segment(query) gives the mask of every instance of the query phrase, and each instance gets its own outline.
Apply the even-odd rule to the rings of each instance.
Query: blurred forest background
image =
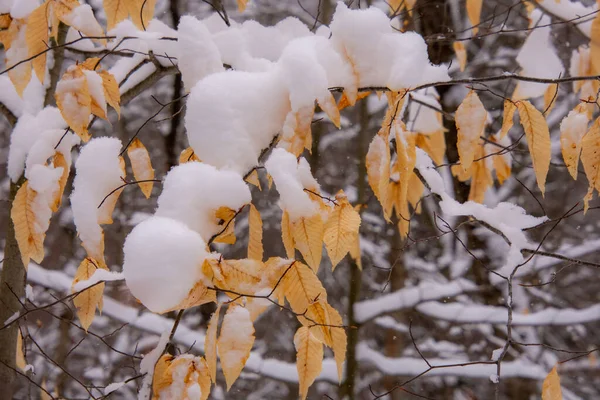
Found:
[[[363,204],[361,230],[362,272],[346,258],[333,272],[325,266],[319,274],[333,304],[350,327],[345,381],[341,385],[322,379],[312,387],[308,398],[370,399],[388,392],[384,399],[491,399],[498,387],[500,399],[539,399],[543,377],[560,360],[572,359],[558,367],[565,398],[600,399],[600,364],[596,358],[600,335],[600,293],[598,289],[600,260],[600,220],[596,201],[584,217],[580,202],[587,190],[586,178],[572,180],[559,155],[552,161],[545,198],[537,190],[527,146],[522,140],[510,153],[513,171],[507,182],[487,191],[485,203],[493,206],[502,200],[518,204],[531,214],[556,219],[568,214],[559,224],[550,223],[528,231],[532,244],[543,242],[540,250],[564,256],[566,260],[536,254],[522,270],[514,287],[516,319],[513,333],[516,343],[507,353],[500,386],[494,382],[488,366],[436,368],[413,380],[426,369],[422,356],[438,365],[490,360],[494,351],[505,344],[507,327],[497,310],[506,308],[506,286],[491,279],[488,270],[500,267],[508,248],[502,238],[467,218],[444,221],[438,215],[437,200],[427,195],[421,202],[421,214],[412,213],[409,239],[402,240],[395,225],[385,223],[379,204],[366,182],[365,159],[368,145],[380,126],[388,102],[374,94],[342,112],[342,130],[315,113],[312,153],[305,154],[323,191],[333,195],[342,187],[353,204]],[[35,367],[30,378],[69,399],[103,397],[102,387],[138,375],[139,357],[154,347],[163,328],[173,322],[151,317],[121,283],[106,284],[105,314],[96,318],[88,334],[81,329],[70,301],[28,314],[19,324],[25,340],[27,362]],[[467,68],[461,72],[452,46],[455,41],[472,37],[462,0],[419,0],[393,18],[391,23],[401,29],[417,31],[426,39],[432,63],[446,63],[453,78],[493,76],[519,70],[515,57],[530,31],[525,1],[484,1],[479,31],[475,38],[463,41],[468,53]],[[185,103],[176,100],[153,117],[161,107],[184,94],[180,75],[166,77],[126,106],[112,125],[98,121],[91,129],[92,136],[114,136],[126,143],[144,123],[140,136],[150,151],[158,180],[177,162],[180,152],[188,146],[184,129]],[[202,19],[219,10],[238,23],[250,18],[271,26],[292,15],[314,29],[330,22],[335,8],[334,0],[251,0],[245,13],[239,14],[234,0],[158,0],[155,16],[173,27],[182,15],[190,14]],[[64,296],[78,265],[86,255],[76,235],[70,207],[63,207],[52,217],[42,268],[52,273],[29,276],[36,305],[48,304]],[[476,90],[493,119],[486,130],[494,134],[501,126],[503,97],[510,97],[516,82],[507,80],[482,84],[441,86],[438,91],[446,137],[446,165],[437,170],[452,184],[456,200],[466,201],[470,186],[451,177],[449,164],[458,161],[453,114],[470,87]],[[118,200],[113,224],[105,227],[106,261],[111,270],[121,270],[123,241],[131,229],[153,211],[160,185],[155,185],[154,195],[147,201],[136,186],[128,186]],[[272,307],[257,320],[255,351],[263,358],[295,363],[292,336],[299,325],[294,317]],[[248,367],[228,394],[222,381],[210,396],[215,399],[297,399],[298,384]],[[265,257],[285,255],[280,234],[281,215],[275,190],[268,190],[264,170],[259,173],[264,190],[252,189],[264,222]],[[572,52],[589,41],[577,28],[578,21],[566,21],[546,11],[552,20],[552,42],[568,71]],[[186,335],[171,352],[185,352],[193,343],[194,332],[204,331],[215,304],[189,309],[180,324]],[[553,141],[558,141],[559,122],[580,100],[569,84],[559,85],[555,106],[547,116]],[[0,201],[6,205],[9,183],[6,167],[11,128],[2,118],[0,132]],[[589,318],[579,322],[526,317],[551,309],[585,309]],[[229,258],[246,257],[246,211],[237,220],[238,243],[218,247]],[[39,390],[24,377],[19,377],[16,399],[39,398]],[[134,380],[109,396],[115,399],[134,399],[139,381]],[[353,9],[374,6],[390,11],[385,1],[347,0]],[[90,55],[67,47],[66,60],[82,60]],[[9,208],[0,206],[0,226],[8,226]],[[103,23],[101,0],[87,0]],[[513,141],[523,133],[518,125],[509,133]],[[419,114],[419,105],[407,120],[407,129]],[[371,312],[354,314],[362,306]],[[383,303],[366,303],[387,297]],[[6,231],[0,230],[2,242]]]

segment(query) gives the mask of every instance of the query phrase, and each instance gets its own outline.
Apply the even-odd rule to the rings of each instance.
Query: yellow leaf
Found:
[[[65,158],[62,153],[57,151],[53,158],[53,162],[54,168],[63,168],[62,174],[59,180],[59,190],[55,193],[51,208],[54,213],[59,209],[62,202],[62,197],[65,189],[69,174],[70,170],[70,165],[68,165]]]
[[[139,139],[135,138],[130,144],[127,149],[127,153],[130,160],[134,176],[138,183],[138,184],[146,198],[149,198],[151,194],[153,186],[153,182],[139,182],[142,181],[154,180],[154,171],[148,151]]]
[[[27,25],[25,33],[28,53],[28,57],[36,56],[32,61],[32,66],[39,81],[43,84],[46,72],[46,51],[49,45],[48,20],[49,15],[48,8],[50,3],[46,1],[32,12],[27,19]]]
[[[16,236],[24,267],[27,268],[30,258],[39,263],[44,259],[44,250],[43,243],[45,234],[39,233],[36,229],[36,217],[32,207],[37,195],[35,191],[29,188],[28,182],[25,182],[19,189],[14,199],[11,211],[11,218],[13,222]]]
[[[467,55],[465,47],[463,43],[459,41],[455,41],[454,43],[453,41],[453,48],[457,58],[459,62],[460,71],[463,72],[465,69],[467,61]]]
[[[125,3],[129,13],[131,19],[138,29],[142,30],[146,30],[151,19],[153,18],[156,0],[126,0]]]
[[[476,92],[471,90],[456,111],[455,116],[455,120],[458,133],[457,145],[461,167],[465,171],[470,168],[474,158],[476,147],[480,139],[484,132],[485,125],[487,118],[487,113]]]
[[[417,175],[413,172],[410,177],[408,187],[409,185],[408,192],[408,200],[411,205],[417,214],[420,214],[421,208],[420,201],[424,190],[424,186],[422,182]]]
[[[496,172],[497,181],[502,185],[504,181],[510,177],[511,173],[511,164],[507,159],[506,155],[502,154],[497,154],[492,156],[493,167]]]
[[[165,313],[171,311],[191,308],[199,305],[206,304],[212,302],[216,302],[216,293],[214,290],[208,289],[201,279],[195,283],[195,284],[190,290],[185,298],[180,303],[175,306],[171,308],[161,312],[161,313]]]
[[[338,107],[332,94],[328,92],[324,99],[319,100],[318,103],[321,109],[323,110],[338,129],[340,128],[340,115]]]
[[[124,189],[122,186],[121,188],[115,191],[105,200],[103,205],[100,208],[98,212],[98,224],[113,224],[112,214],[120,195]],[[125,163],[124,159],[120,155],[119,161],[123,179],[125,178],[126,174],[125,167]]]
[[[174,357],[169,354],[163,354],[156,363],[154,370],[152,389],[153,389],[154,398],[159,398],[160,392],[169,386],[173,383],[173,377],[170,369],[169,368],[172,364]]]
[[[403,10],[406,5],[406,1],[404,0],[391,0],[388,2],[389,8],[390,6],[390,11],[392,15],[399,15],[399,13]]]
[[[304,264],[296,261],[289,269],[282,281],[285,295],[293,311],[297,313],[302,313],[308,309],[309,305],[320,300],[326,301],[326,292],[318,278],[314,272],[309,267]]]
[[[482,4],[483,0],[466,0],[467,15],[472,26],[473,35],[476,35],[478,31],[478,26],[480,23]]]
[[[79,293],[73,298],[73,302],[77,309],[77,314],[80,320],[82,326],[86,332],[94,319],[96,308],[100,308],[104,288],[105,284],[102,282],[86,289]],[[73,288],[78,282],[90,279],[98,268],[108,270],[105,265],[87,256],[81,263],[75,275],[72,285]]]
[[[327,303],[325,303],[325,309],[329,316],[329,320],[331,325],[329,328],[331,333],[332,343],[330,346],[334,353],[334,358],[336,362],[339,382],[341,383],[343,375],[343,365],[346,356],[347,342],[347,336],[344,328],[342,327],[343,321],[341,316],[336,309]]]
[[[557,367],[555,366],[546,377],[544,380],[542,390],[542,400],[562,400],[562,394],[560,384],[560,379],[557,371]]]
[[[217,371],[216,367],[217,353],[217,330],[221,306],[219,303],[216,310],[212,315],[209,322],[207,327],[204,348],[205,355],[210,377],[213,382],[216,383],[216,375]]]
[[[490,169],[488,169],[486,159],[482,159],[485,155],[483,143],[478,146],[475,157],[482,160],[472,163],[472,171],[469,195],[468,200],[483,204],[487,189],[493,185],[493,181]]]
[[[26,367],[27,363],[25,359],[24,353],[23,350],[23,340],[21,332],[19,328],[18,331],[16,349],[16,366],[20,369],[24,371]]]
[[[386,192],[390,174],[390,151],[388,137],[381,129],[380,131],[373,139],[369,147],[366,157],[366,166],[368,182],[378,200],[379,200],[381,204],[384,204],[386,197]]]
[[[499,137],[501,139],[505,137],[513,125],[513,117],[515,112],[517,108],[516,103],[508,99],[504,101],[504,105],[503,120],[501,129]]]
[[[89,118],[91,114],[91,109],[92,99],[88,87],[87,80],[81,68],[77,66],[71,66],[63,75],[57,86],[55,94],[57,105],[63,117],[73,131],[86,143],[91,137],[88,131]]]
[[[238,305],[231,305],[227,311],[222,322],[221,331],[218,341],[217,348],[222,368],[225,378],[227,386],[227,390],[229,390],[240,374],[250,354],[255,339],[254,334],[255,331],[248,311],[244,308]]]
[[[262,261],[263,257],[263,225],[260,213],[253,204],[250,204],[250,210],[248,219],[249,221],[249,229],[248,252],[248,258],[257,260]]]
[[[286,118],[282,131],[282,136],[280,142],[280,146],[298,157],[306,148],[310,152],[312,149],[312,134],[311,130],[312,118],[314,114],[314,106],[309,107],[303,107],[296,111],[289,112]]]
[[[273,182],[273,179],[271,175],[269,174],[267,174],[268,185],[268,189],[270,190],[272,186]]]
[[[408,234],[410,225],[410,217],[408,205],[408,191],[410,182],[410,178],[413,173],[416,162],[416,158],[415,135],[406,131],[403,123],[400,123],[395,126],[395,137],[397,158],[396,163],[396,168],[394,171],[394,176],[397,177],[399,185],[395,204],[396,214],[398,218],[398,225],[400,232],[402,238],[406,238]]]
[[[248,1],[249,0],[237,0],[238,12],[240,12],[240,13],[245,11]]]
[[[354,209],[348,201],[346,196],[342,190],[336,196],[336,204],[332,212],[330,213],[324,228],[324,243],[332,264],[332,271],[337,265],[352,248],[355,236],[358,232],[361,221],[360,215]]]
[[[344,91],[337,106],[340,111],[349,106],[353,105],[355,103],[353,102],[351,103],[347,95],[346,96],[346,91]],[[355,101],[365,98],[369,96],[371,92],[369,91],[364,91],[358,93],[355,99]]]
[[[579,159],[581,150],[582,139],[586,133],[589,121],[589,117],[584,103],[582,103],[569,113],[562,121],[560,126],[561,138],[560,137],[562,155],[569,172],[573,179],[577,180]]]
[[[245,178],[245,181],[253,185],[259,189],[260,190],[262,190],[261,184],[259,178],[257,169],[253,169],[251,173]]]
[[[322,246],[324,231],[324,224],[321,215],[318,213],[310,217],[302,217],[291,223],[293,239],[294,239],[295,247],[300,251],[306,262],[315,272],[318,271],[322,256]]]
[[[12,46],[21,49],[27,48],[27,44],[26,35],[22,34],[24,29],[26,33],[26,21],[17,19],[12,21],[7,31],[0,31],[1,36],[1,40],[5,47],[6,67],[11,67],[12,69],[8,71],[8,75],[18,94],[22,96],[24,90],[31,80],[32,68],[31,62],[27,62],[17,65],[25,56],[19,52],[7,52]]]
[[[182,151],[179,157],[179,164],[183,164],[187,162],[200,161],[200,160],[195,154],[192,148],[188,147]]]
[[[118,85],[113,75],[107,71],[101,71],[98,73],[102,79],[103,85],[104,94],[106,101],[117,113],[120,118],[120,93]]]
[[[590,55],[591,63],[594,73],[600,72],[600,14],[596,14],[591,26],[591,39],[589,44],[590,46]]]
[[[549,168],[551,157],[551,147],[550,136],[548,126],[544,117],[529,101],[518,101],[517,106],[519,112],[521,125],[523,126],[526,136],[538,185],[543,197],[545,192],[545,186],[546,178]]]
[[[325,308],[326,300],[320,300],[314,303],[313,303],[308,306],[304,315],[299,315],[298,318],[302,325],[309,327],[314,335],[320,341],[331,347],[332,343],[331,331],[329,328],[330,322],[329,315]]]
[[[323,354],[323,344],[313,335],[308,327],[299,328],[294,337],[294,343],[297,353],[297,367],[299,379],[299,391],[301,399],[306,399],[309,388],[320,373],[322,368]]]
[[[91,8],[88,7],[78,8],[82,6],[77,0],[54,0],[53,3],[55,15],[59,20],[86,36],[93,37],[104,37],[104,31],[96,19]],[[105,39],[93,39],[103,44],[107,44]]]
[[[208,263],[212,269],[213,279],[219,288],[234,291],[240,293],[250,293],[262,279],[262,272],[264,268],[264,264],[260,261],[251,259],[231,260],[224,260],[208,259]]]
[[[446,151],[445,135],[443,130],[440,130],[433,133],[428,134],[424,134],[418,133],[416,139],[416,146],[420,148],[426,152],[432,159],[435,163],[439,165],[443,163]]]
[[[104,0],[103,2],[104,10],[106,15],[107,23],[107,30],[109,31],[113,29],[118,23],[124,20],[128,17],[128,10],[126,4],[129,0]]]
[[[284,210],[282,214],[281,229],[282,235],[282,239],[286,253],[287,258],[294,259],[295,253],[295,246],[292,229],[292,226],[290,222],[288,212]]]
[[[216,243],[235,244],[236,240],[235,231],[235,222],[234,218],[236,214],[235,210],[233,210],[227,207],[221,207],[215,212],[215,216],[224,230],[220,233],[214,241]]]
[[[590,129],[583,138],[581,147],[582,147],[581,159],[587,179],[588,179],[589,188],[588,193],[584,199],[585,203],[585,211],[587,211],[589,201],[592,197],[594,189],[600,193],[600,119],[596,119]]]
[[[549,84],[544,94],[544,114],[548,115],[554,107],[558,93],[558,84]]]
[[[355,262],[357,266],[361,271],[362,269],[361,249],[360,246],[360,236],[357,232],[357,234],[353,235],[352,241],[352,245],[350,248],[349,253],[351,257]]]

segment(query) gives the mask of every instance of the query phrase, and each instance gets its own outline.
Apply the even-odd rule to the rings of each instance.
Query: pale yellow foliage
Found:
[[[237,0],[238,12],[240,12],[240,13],[245,11],[248,1],[249,0]]]
[[[112,214],[116,206],[118,199],[124,188],[122,187],[115,191],[106,199],[102,205],[98,210],[98,224],[113,224]],[[123,179],[126,175],[125,164],[124,158],[120,156],[119,161]],[[89,254],[93,257],[97,257],[91,254]]]
[[[104,94],[107,104],[111,106],[117,113],[120,118],[120,93],[118,84],[116,80],[112,74],[107,71],[101,71],[97,73],[102,77]]]
[[[542,388],[542,400],[562,400],[562,394],[560,384],[560,379],[557,371],[557,367],[555,366],[546,377],[544,380]]]
[[[439,165],[443,163],[446,151],[446,145],[444,131],[440,130],[429,134],[423,134],[419,133],[416,137],[416,146],[420,148],[426,152],[432,159],[435,163]]]
[[[59,190],[55,193],[53,202],[51,208],[54,213],[59,209],[62,202],[62,197],[65,189],[69,174],[70,170],[70,165],[68,165],[65,158],[63,154],[57,151],[53,158],[53,162],[54,168],[63,168],[62,174],[59,180]]]
[[[455,120],[458,133],[457,145],[461,168],[465,171],[470,168],[474,158],[476,146],[484,132],[485,125],[487,118],[487,113],[484,107],[475,91],[471,90],[456,111],[455,116]]]
[[[529,101],[524,100],[517,102],[521,125],[523,126],[526,136],[535,174],[539,188],[543,197],[545,192],[545,184],[551,158],[551,146],[549,130],[547,123],[542,113],[535,108]]]
[[[582,148],[581,159],[588,182],[589,186],[588,193],[584,199],[584,209],[586,213],[589,206],[589,201],[592,197],[594,189],[600,193],[600,119],[596,119],[589,131],[584,135],[582,142]]]
[[[574,180],[577,180],[579,159],[581,151],[582,140],[587,130],[587,124],[585,125],[573,123],[565,123],[565,121],[569,122],[573,122],[577,119],[584,118],[589,122],[589,117],[585,104],[581,103],[563,119],[563,123],[561,123],[560,130],[561,134],[560,139],[562,156],[570,174]]]
[[[453,41],[453,48],[459,64],[460,71],[462,72],[465,70],[467,61],[467,54],[466,49],[463,43],[459,41],[455,41],[454,43]]]
[[[101,282],[80,292],[73,298],[73,302],[77,310],[77,315],[83,328],[87,331],[94,318],[97,307],[101,312],[102,296],[105,284]],[[71,286],[74,287],[78,282],[90,279],[97,269],[109,270],[105,265],[87,256],[81,263],[78,268]]]
[[[288,212],[284,210],[282,215],[281,228],[282,235],[282,239],[286,253],[287,258],[294,259],[295,253],[295,246],[292,229],[292,225],[291,225]]]
[[[554,106],[555,105],[558,94],[558,84],[549,84],[544,94],[544,114],[547,115],[550,113]]]
[[[248,253],[248,258],[254,259],[262,262],[263,256],[263,226],[262,219],[260,213],[253,204],[250,204],[250,208],[248,220],[249,226]]]
[[[361,256],[360,237],[359,233],[358,232],[353,236],[352,240],[352,244],[349,251],[350,256],[355,262],[357,266],[361,271],[362,269],[362,260]]]
[[[129,11],[126,3],[133,0],[103,0],[103,6],[107,20],[107,30],[111,30],[120,22],[126,19],[129,15]]]
[[[132,21],[138,29],[142,30],[146,30],[150,21],[153,17],[155,8],[156,0],[125,0],[125,6],[127,7],[129,15]]]
[[[332,264],[332,271],[351,249],[354,243],[354,238],[358,233],[361,221],[360,215],[355,210],[349,202],[344,192],[341,189],[336,196],[336,204],[330,214],[325,225],[323,238],[326,249]]]
[[[17,334],[16,352],[16,356],[15,360],[16,364],[16,367],[24,371],[26,367],[27,363],[24,355],[23,346],[23,339],[22,334],[20,329],[17,329],[18,335]]]
[[[153,381],[152,385],[153,393],[153,399],[158,398],[161,391],[171,385],[173,381],[173,375],[167,372],[175,356],[168,354],[163,354],[156,363],[154,369]]]
[[[44,84],[46,69],[46,60],[47,56],[45,52],[49,41],[49,29],[48,22],[50,1],[46,1],[32,12],[27,19],[27,25],[25,33],[28,53],[29,58],[38,55],[31,62],[33,69],[39,81]]]
[[[20,61],[19,57],[13,55],[12,58],[7,55],[7,51],[13,46],[22,47],[27,47],[25,35],[21,36],[22,29],[26,29],[26,21],[21,19],[15,19],[10,22],[8,29],[0,32],[0,40],[4,46],[6,58],[6,66],[13,68],[7,73],[18,94],[22,96],[24,90],[30,81],[31,79],[32,71],[31,62],[27,62],[16,65]]]
[[[260,190],[262,190],[261,184],[259,179],[258,172],[255,168],[251,172],[245,179],[246,182],[251,184],[256,187]]]
[[[235,222],[234,218],[236,214],[235,210],[223,206],[216,210],[215,215],[216,219],[221,222],[220,225],[224,228],[214,240],[215,243],[235,244],[236,240],[235,231]]]
[[[151,194],[153,186],[153,182],[138,182],[142,181],[154,180],[154,170],[152,166],[151,159],[147,149],[139,139],[135,138],[129,145],[127,149],[127,153],[130,161],[134,176],[145,197],[149,198]]]
[[[154,372],[153,394],[155,399],[162,398],[166,395],[171,396],[179,396],[187,393],[193,386],[198,385],[201,393],[199,400],[207,400],[210,393],[211,383],[206,362],[203,357],[195,357],[188,354],[184,354],[174,358],[169,355],[163,355],[156,364]],[[176,386],[175,393],[168,391],[171,386]],[[186,372],[182,375],[182,369]],[[181,397],[186,400],[189,397]]]
[[[322,256],[322,245],[324,234],[324,223],[321,215],[318,213],[310,217],[302,217],[296,220],[291,223],[291,228],[295,246],[300,252],[309,266],[316,272],[318,271]]]
[[[309,388],[320,373],[322,368],[323,352],[323,344],[311,333],[310,328],[304,326],[298,329],[294,337],[294,344],[296,348],[297,366],[299,381],[299,391],[301,399],[306,399]]]
[[[21,255],[24,267],[27,268],[30,258],[39,263],[44,259],[44,249],[43,245],[45,234],[37,231],[36,226],[36,217],[32,205],[37,195],[35,191],[29,188],[28,182],[25,182],[19,189],[12,204],[11,215],[15,230],[15,234]]]
[[[70,67],[64,74],[61,79],[62,82],[69,82],[68,89],[55,91],[55,96],[56,102],[61,114],[72,130],[80,137],[82,141],[87,142],[91,136],[88,132],[89,117],[92,111],[91,107],[92,99],[88,87],[87,80],[81,68],[77,67]]]
[[[199,162],[200,160],[195,154],[193,149],[190,146],[182,151],[179,157],[179,164],[183,164],[189,162],[197,161]]]
[[[373,139],[369,147],[366,157],[366,166],[368,182],[375,195],[382,205],[384,203],[387,195],[386,192],[390,176],[390,159],[389,132],[382,129]]]
[[[513,120],[514,114],[517,109],[516,103],[509,99],[504,101],[503,121],[499,137],[501,139],[505,137],[513,125]]]
[[[600,70],[600,14],[596,14],[591,26],[591,39],[589,44],[590,48],[590,58],[592,69],[594,73],[598,73]]]
[[[235,309],[242,307],[238,305],[231,305],[224,317],[221,327],[221,332],[218,340],[217,347],[222,369],[225,376],[227,386],[227,390],[229,390],[240,374],[250,354],[255,339],[254,334],[254,329],[250,318],[250,314],[244,309],[234,313]]]
[[[219,304],[214,312],[211,317],[207,327],[204,348],[205,355],[209,373],[211,380],[216,383],[216,376],[217,370],[216,366],[217,354],[217,331],[219,319],[221,304]]]
[[[213,302],[216,302],[216,293],[214,290],[207,288],[203,282],[199,280],[195,284],[189,292],[187,296],[180,303],[173,307],[162,312],[165,313],[171,311],[191,308],[200,305]]]
[[[298,313],[302,313],[312,304],[317,301],[322,300],[326,301],[327,294],[321,283],[315,273],[307,266],[300,262],[296,261],[289,269],[282,280],[285,296],[294,312]]]
[[[480,23],[481,12],[483,0],[466,0],[467,15],[472,26],[472,30],[474,35],[476,35],[479,29],[478,26]]]

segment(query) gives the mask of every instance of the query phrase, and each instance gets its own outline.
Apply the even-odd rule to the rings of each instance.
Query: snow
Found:
[[[124,382],[115,382],[110,384],[105,387],[104,391],[104,395],[107,395],[118,390],[124,386],[127,382],[123,381]]]
[[[114,206],[115,198],[109,198],[98,208],[107,195],[123,184],[122,178],[124,175],[119,154],[122,146],[120,139],[105,137],[91,139],[82,149],[76,163],[76,170],[71,197],[71,206],[77,231],[84,247],[90,256],[97,259],[103,259],[103,233],[99,223],[111,220],[112,209],[111,202]],[[110,196],[117,196],[116,192]]]
[[[24,105],[23,100],[16,91],[15,87],[7,75],[0,75],[0,103],[4,105],[10,112],[18,118],[22,115]]]
[[[86,78],[89,92],[93,100],[104,113],[106,116],[107,110],[106,101],[104,93],[104,89],[102,77],[98,73],[94,71],[86,70],[82,70]]]
[[[54,107],[47,107],[35,114],[24,113],[19,119],[10,136],[11,140],[8,159],[8,175],[14,183],[20,178],[24,171],[25,163],[28,154],[40,136],[45,137],[46,135],[45,131],[55,129],[60,129],[65,130],[67,126],[58,109]],[[39,132],[43,132],[41,136]],[[56,145],[58,141],[53,144]]]
[[[185,299],[189,292],[202,277],[201,268],[203,261],[208,255],[205,242],[200,235],[182,222],[169,218],[154,216],[137,225],[126,238],[124,246],[124,257],[123,272],[127,286],[133,295],[152,311],[160,313],[173,309]]]
[[[176,50],[176,54],[178,67],[181,72],[183,81],[186,91],[188,91],[200,80],[207,75],[224,71],[219,50],[213,40],[210,33],[204,24],[194,17],[190,16],[183,16],[180,20],[178,28],[178,38]]]
[[[25,288],[25,295],[26,299],[33,303],[35,302],[35,294],[34,294],[32,286],[29,284],[27,284]]]
[[[593,19],[597,15],[593,12],[597,11],[597,4],[587,7],[579,1],[563,0],[537,0],[537,2],[543,9],[565,21],[573,21],[573,25],[577,27],[581,32],[589,38],[591,37],[591,27]]]
[[[587,131],[589,119],[585,111],[581,112],[577,110],[573,110],[560,122],[561,142],[563,146],[569,146],[572,144],[579,144],[583,137]]]
[[[397,90],[415,87],[425,83],[450,80],[444,66],[432,66],[428,59],[426,43],[421,36],[413,32],[401,33],[396,32],[391,26],[388,18],[384,12],[374,7],[358,10],[352,10],[339,1],[330,27],[332,35],[331,40],[340,54],[346,54],[353,63],[358,77],[358,85],[362,87],[369,86],[386,86],[393,90]]]
[[[30,172],[33,166],[46,164],[47,160],[57,152],[62,154],[68,166],[71,166],[71,151],[72,147],[80,143],[80,137],[65,129],[46,129],[41,132],[37,132],[37,136],[28,152],[25,163],[26,166],[25,175],[29,180]]]
[[[145,374],[143,379],[141,388],[138,394],[138,400],[150,400],[152,392],[152,385],[155,365],[163,353],[169,341],[169,330],[165,330],[162,334],[158,343],[154,349],[144,356],[140,364],[140,374]]]
[[[54,201],[55,195],[59,188],[59,180],[63,172],[63,168],[54,168],[42,165],[36,164],[28,172],[27,176],[29,184],[29,188],[35,191],[36,195],[32,201],[31,208],[35,217],[34,228],[37,232],[43,234],[47,231],[52,213],[51,207]]]
[[[381,314],[411,308],[420,303],[432,300],[440,300],[476,290],[478,288],[472,282],[462,279],[458,279],[451,282],[438,283],[430,282],[423,282],[417,286],[413,287],[404,288],[394,292],[380,296],[374,299],[361,301],[354,305],[355,317],[357,322],[363,323]]]
[[[109,271],[102,269],[97,269],[94,273],[89,279],[80,281],[76,283],[73,287],[73,292],[79,292],[84,290],[100,282],[113,281],[117,281],[125,279],[124,274],[122,273]]]
[[[554,79],[564,76],[564,68],[560,59],[557,55],[550,39],[551,30],[551,26],[543,26],[551,23],[551,18],[538,9],[534,9],[530,16],[530,29],[542,24],[542,27],[537,28],[531,31],[520,50],[516,59],[521,68],[521,75],[539,78],[545,78]],[[522,99],[536,97],[543,95],[549,85],[532,82],[519,82],[514,97],[517,99]]]
[[[91,6],[87,4],[82,4],[72,9],[72,12],[63,17],[65,22],[68,25],[90,36],[104,36],[104,31],[94,16],[94,12]]]
[[[34,10],[40,5],[40,0],[15,0],[12,5],[10,12],[12,19],[23,19],[27,17]]]
[[[16,320],[20,316],[20,312],[18,311],[17,311],[11,315],[8,319],[4,321],[4,326],[6,326],[10,324]]]
[[[318,184],[311,175],[309,166],[306,160],[302,157],[298,163],[295,156],[283,149],[277,148],[272,153],[265,164],[268,172],[272,177],[280,197],[280,205],[282,209],[288,212],[291,220],[293,221],[303,217],[309,217],[318,212],[318,207],[316,203],[311,200],[308,194],[303,190],[306,188],[318,192]]]
[[[251,200],[250,190],[240,175],[231,171],[221,171],[210,165],[198,162],[189,162],[172,168],[165,178],[163,185],[163,191],[158,199],[158,207],[155,215],[174,219],[183,223],[196,232],[206,241],[223,229],[215,215],[216,210],[221,207],[227,207],[236,211]]]
[[[409,114],[407,126],[410,131],[425,134],[429,134],[437,132],[443,129],[443,123],[438,112],[431,108],[418,103],[412,100],[408,108]],[[426,104],[436,109],[440,109],[442,108],[439,102],[439,97],[436,88],[428,88],[409,93],[411,98]],[[402,115],[402,111],[399,111],[398,115]]]
[[[226,71],[208,76],[193,87],[188,98],[185,122],[189,142],[197,156],[203,161],[222,169],[233,170],[243,175],[258,164],[258,158],[262,150],[270,144],[273,138],[281,129],[290,108],[285,82],[277,71],[261,72]]]

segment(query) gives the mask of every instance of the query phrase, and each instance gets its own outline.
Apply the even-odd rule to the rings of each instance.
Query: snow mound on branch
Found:
[[[46,137],[46,130],[60,129],[65,130],[67,126],[58,109],[54,107],[46,107],[38,113],[34,115],[26,113],[20,117],[11,135],[11,141],[8,159],[8,174],[12,181],[16,182],[23,173],[26,159],[28,154],[34,145],[40,138],[40,132],[44,132],[41,137]],[[60,137],[55,142],[52,146],[56,146]]]
[[[25,164],[26,166],[25,176],[30,180],[29,173],[32,167],[36,165],[44,165],[49,158],[53,156],[56,152],[60,152],[64,157],[67,165],[71,166],[71,151],[72,147],[80,143],[80,138],[76,135],[63,129],[47,129],[37,134],[38,138],[32,145],[27,155]]]
[[[200,235],[181,222],[174,219],[154,216],[144,221],[135,227],[127,237],[124,246],[124,260],[123,271],[127,285],[133,295],[143,303],[151,311],[159,313],[172,309],[182,302],[196,283],[202,277],[201,266],[204,260],[210,254],[205,250],[206,244]]]
[[[191,16],[185,16],[180,19],[178,30],[178,38],[176,50],[176,55],[179,69],[182,73],[182,77],[185,88],[188,91],[201,79],[205,76],[213,73],[222,72],[224,69],[222,64],[220,52],[213,40],[209,31],[202,22]]]
[[[36,195],[31,206],[35,218],[34,229],[39,233],[43,234],[47,231],[52,213],[51,205],[53,204],[55,194],[59,189],[59,180],[62,174],[63,168],[55,168],[37,164],[28,170],[28,176],[29,188],[35,191]]]
[[[236,211],[252,199],[247,185],[239,174],[231,171],[221,171],[210,165],[198,162],[189,162],[172,168],[164,180],[163,191],[158,199],[158,208],[155,215],[161,217],[167,217],[180,221],[199,234],[206,242],[215,234],[223,229],[215,215],[217,209],[224,206]]]
[[[280,195],[280,204],[282,209],[288,212],[292,221],[302,217],[309,217],[318,212],[318,207],[304,190],[306,188],[318,192],[319,186],[310,171],[310,167],[306,159],[302,158],[298,161],[294,155],[281,148],[274,149],[265,165],[268,172],[273,178],[277,189]]]
[[[99,209],[98,207],[107,195],[124,183],[121,178],[124,174],[122,167],[120,153],[122,145],[120,139],[105,137],[91,139],[82,149],[75,165],[76,173],[73,184],[74,189],[70,198],[74,220],[78,233],[84,247],[93,258],[101,258],[103,247],[103,232],[99,224],[103,221],[110,220],[115,199],[108,198]]]
[[[282,127],[289,109],[288,93],[284,82],[277,71],[252,73],[240,71],[228,71],[207,76],[191,90],[187,105],[185,123],[189,141],[195,153],[202,161],[223,169],[233,170],[243,175],[257,164],[261,150],[267,147]]]
[[[354,66],[360,87],[387,87],[393,90],[412,88],[430,82],[450,80],[444,66],[433,66],[428,59],[427,46],[423,38],[415,32],[398,33],[391,27],[389,19],[384,12],[374,7],[360,10],[351,10],[342,2],[338,2],[337,8],[330,27],[332,35],[331,40],[340,54],[346,54]]]

